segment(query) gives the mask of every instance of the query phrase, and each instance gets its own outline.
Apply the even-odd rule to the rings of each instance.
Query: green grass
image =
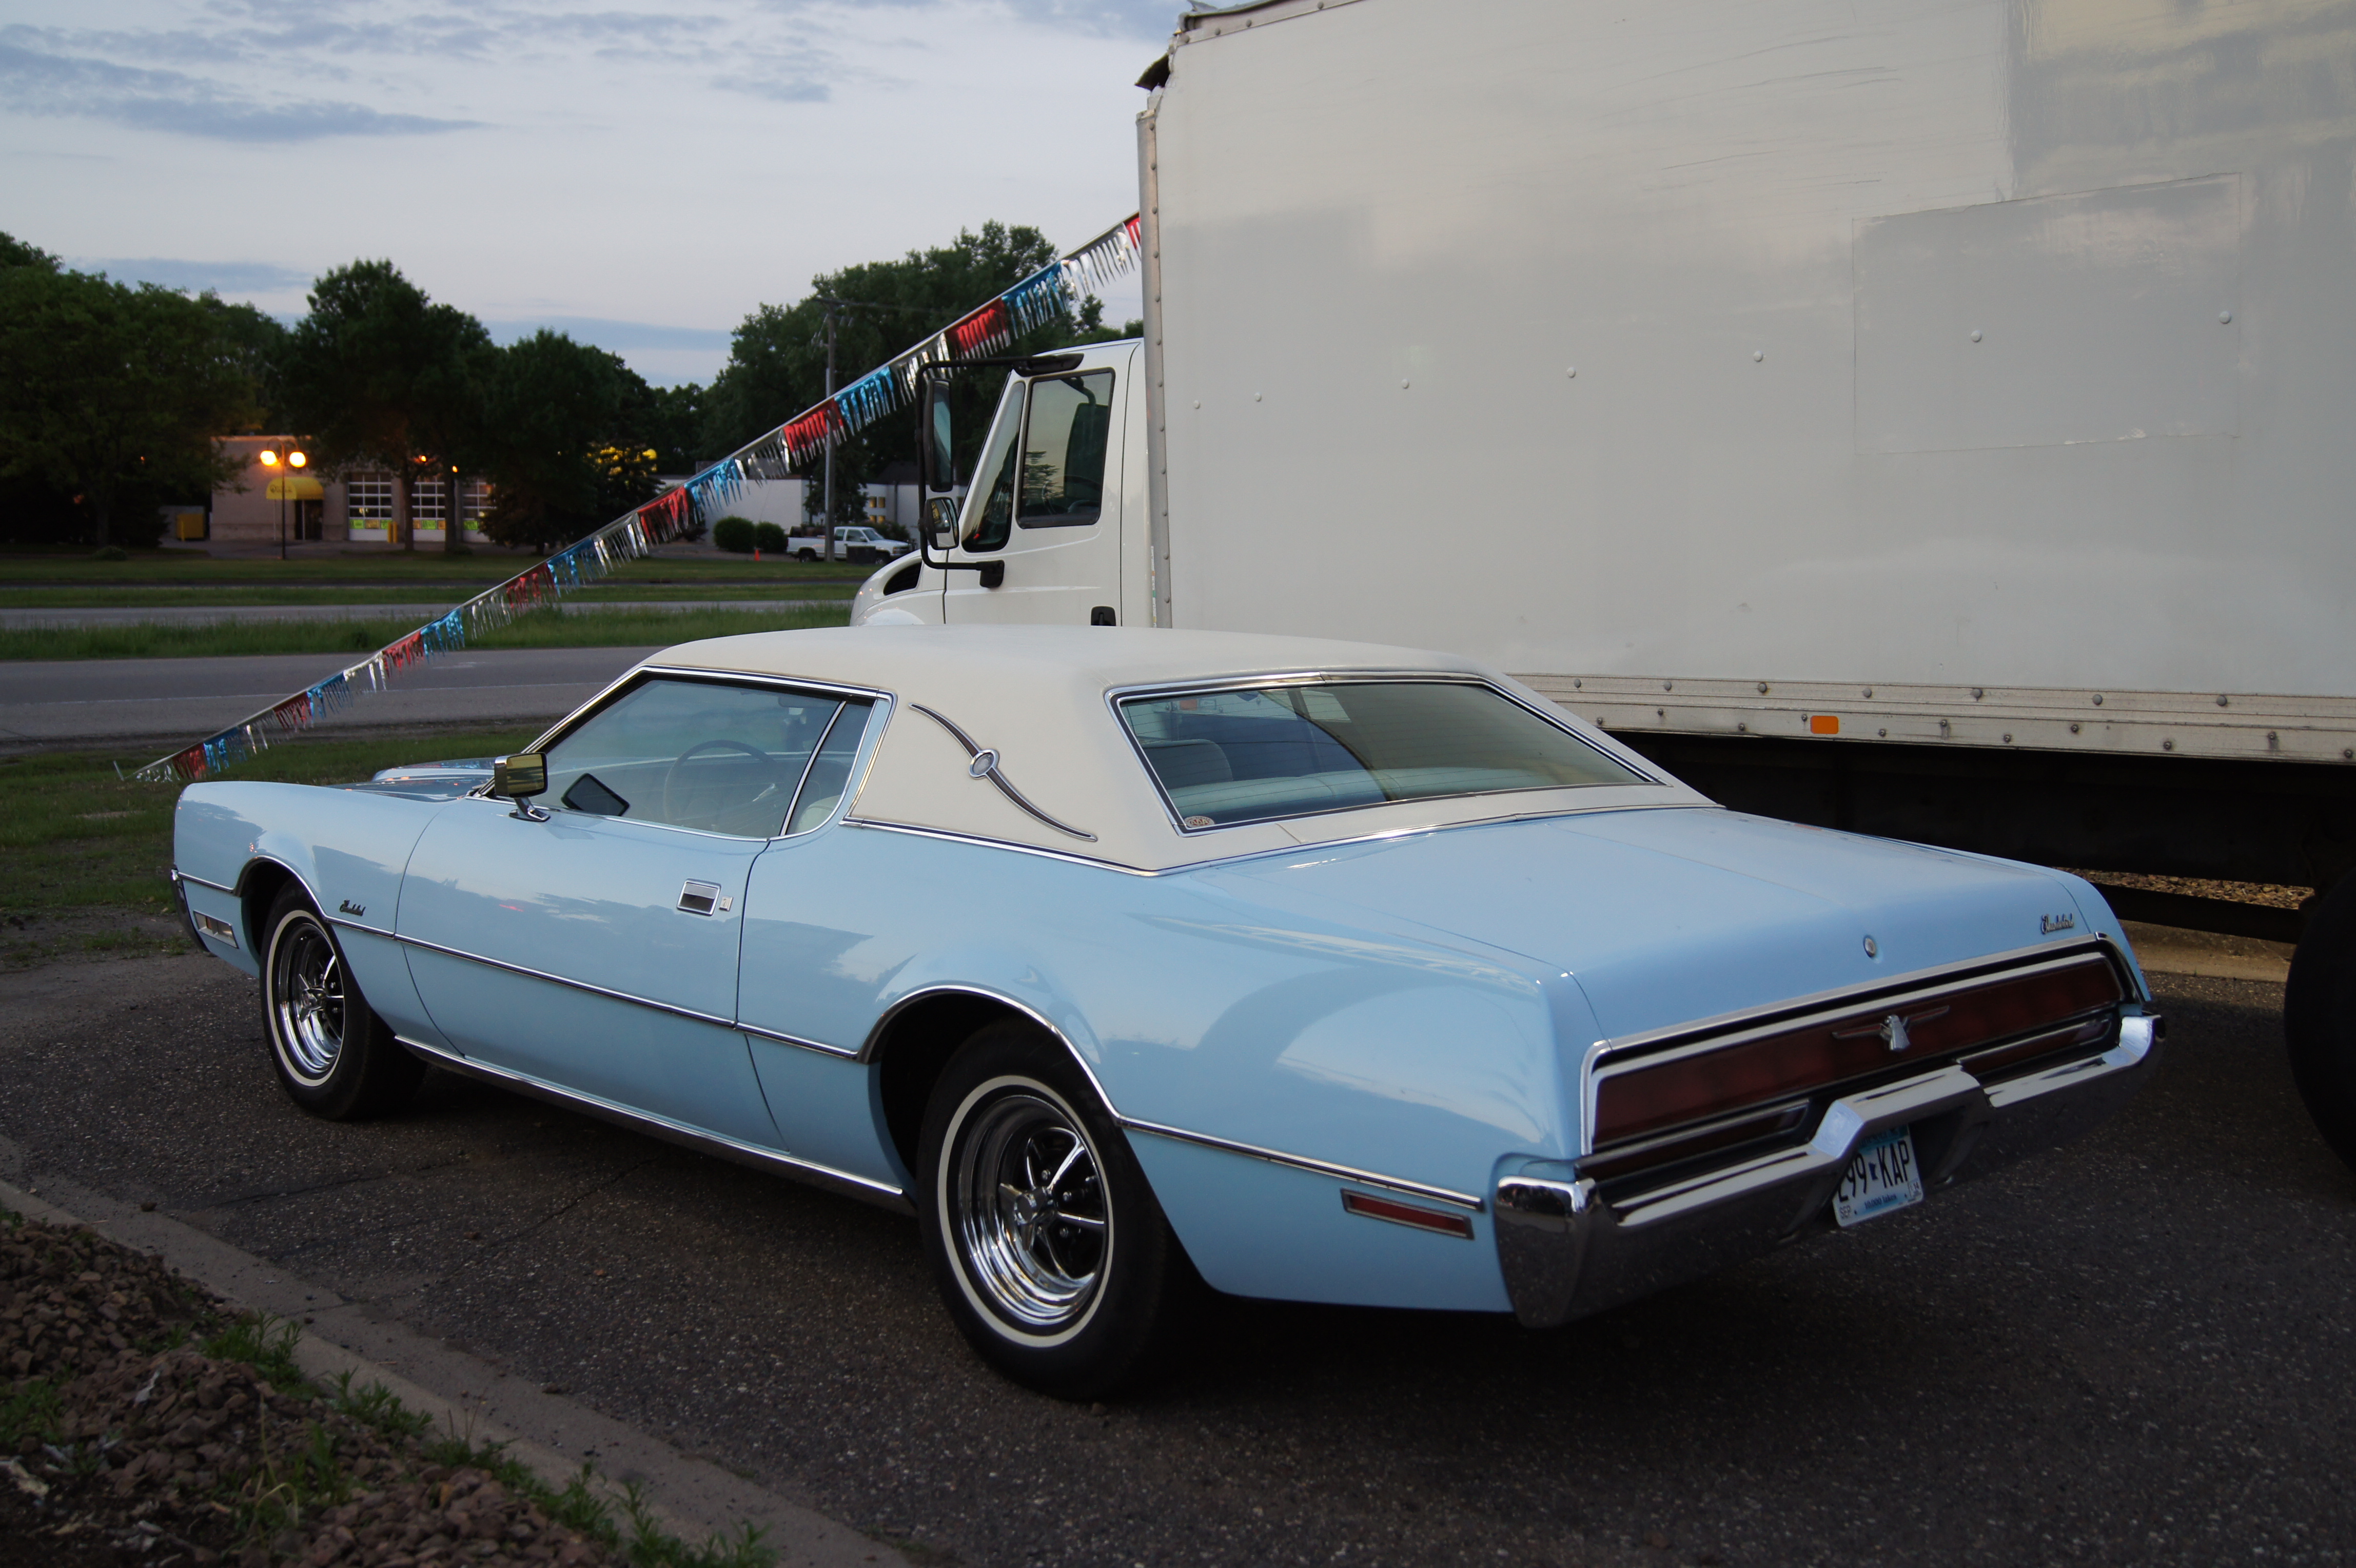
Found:
[[[180,786],[134,782],[117,776],[114,765],[141,766],[152,758],[58,753],[0,758],[0,915],[118,908],[151,915],[169,912],[172,814]],[[356,782],[386,767],[439,758],[500,754],[528,744],[536,728],[359,740],[296,736],[238,767],[230,777],[317,784]]]
[[[538,558],[523,553],[446,556],[432,549],[412,553],[359,549],[282,562],[268,558],[212,559],[185,552],[133,552],[128,561],[96,561],[86,553],[56,553],[0,549],[0,586],[72,584],[100,586],[347,584],[375,585],[430,583],[493,585],[527,570]],[[655,556],[621,564],[606,582],[673,584],[860,582],[876,569],[871,565],[754,560],[749,556]]]
[[[369,653],[417,628],[416,618],[326,621],[230,621],[209,625],[155,623],[48,629],[0,629],[0,660],[145,659],[207,656]],[[770,630],[847,624],[848,604],[841,606],[798,607],[759,611],[709,609],[616,610],[569,615],[553,609],[531,613],[468,644],[480,649],[662,646],[701,639]]]

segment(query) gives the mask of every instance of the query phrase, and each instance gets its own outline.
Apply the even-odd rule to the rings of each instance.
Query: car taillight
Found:
[[[1955,1057],[1985,1047],[2006,1046],[1995,1065],[2062,1047],[2076,1031],[2094,1040],[2113,1022],[2106,1012],[2124,997],[2116,973],[2105,958],[2092,956],[2065,967],[1943,991],[1929,992],[1710,1048],[1688,1049],[1655,1062],[1605,1069],[1596,1090],[1593,1148],[1784,1099],[1903,1063]],[[2010,1047],[2021,1036],[2024,1052],[2016,1059]]]

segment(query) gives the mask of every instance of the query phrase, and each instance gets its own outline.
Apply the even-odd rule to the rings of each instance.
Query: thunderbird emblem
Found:
[[[1892,1054],[1901,1054],[1911,1049],[1914,1044],[1909,1032],[1911,1025],[1918,1025],[1944,1015],[1951,1010],[1946,1005],[1914,1013],[1911,1017],[1894,1012],[1887,1015],[1879,1026],[1866,1025],[1835,1031],[1835,1038],[1849,1038],[1868,1035],[1876,1035],[1886,1044]]]

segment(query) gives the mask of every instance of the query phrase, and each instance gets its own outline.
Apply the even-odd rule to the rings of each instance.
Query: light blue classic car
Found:
[[[1131,1375],[1184,1324],[1189,1292],[1501,1314],[1553,1326],[1833,1227],[1858,1223],[2084,1131],[2121,1104],[2155,1069],[2159,1022],[2117,922],[2088,883],[2053,870],[1731,814],[1510,679],[1462,659],[1392,648],[1152,629],[868,627],[692,642],[647,661],[515,757],[394,770],[348,789],[209,781],[180,798],[175,875],[198,940],[260,981],[276,1073],[299,1105],[328,1118],[395,1111],[430,1064],[543,1096],[916,1215],[950,1312],[984,1357],[1034,1387],[1087,1397]]]

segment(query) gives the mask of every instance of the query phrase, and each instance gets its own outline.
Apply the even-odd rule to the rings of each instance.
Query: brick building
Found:
[[[251,544],[277,543],[283,521],[289,542],[310,541],[392,545],[393,475],[380,469],[354,468],[331,475],[315,462],[300,469],[262,464],[261,453],[305,449],[301,436],[256,435],[227,437],[224,448],[241,464],[232,484],[216,490],[211,499],[209,536],[214,541]],[[453,490],[457,494],[464,540],[481,542],[480,523],[488,510],[490,487],[486,480],[457,476],[428,474],[422,467],[411,482],[411,522],[418,547],[438,547],[444,542]]]

